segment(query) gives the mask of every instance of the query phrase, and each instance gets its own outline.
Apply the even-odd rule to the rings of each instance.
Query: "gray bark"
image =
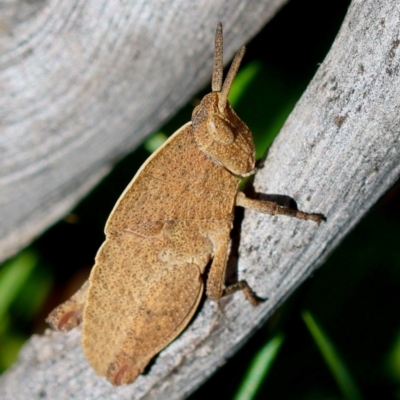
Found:
[[[10,256],[30,242],[46,228],[68,212],[110,169],[115,162],[139,144],[141,140],[164,122],[196,93],[210,79],[214,30],[219,19],[225,25],[226,61],[266,23],[286,0],[238,0],[164,1],[160,0],[146,1],[75,0],[62,3],[54,0],[43,1],[2,1],[0,7],[0,261]]]
[[[320,265],[340,241],[376,201],[399,178],[400,60],[399,36],[400,8],[394,1],[374,0],[354,0],[331,50],[273,144],[263,169],[256,174],[255,187],[258,192],[292,196],[297,201],[299,208],[305,211],[323,213],[328,220],[318,227],[313,222],[296,220],[286,217],[261,215],[247,210],[242,226],[239,262],[239,278],[247,280],[259,296],[269,298],[266,302],[254,309],[240,292],[218,302],[206,301],[201,311],[181,337],[161,352],[147,376],[141,376],[132,385],[115,389],[103,379],[96,377],[85,360],[79,343],[80,337],[79,329],[66,334],[49,333],[46,337],[33,337],[22,351],[20,361],[0,379],[1,397],[5,399],[32,399],[47,398],[68,399],[74,396],[89,399],[182,399],[202,382],[238,348],[255,328],[260,325],[289,294]]]

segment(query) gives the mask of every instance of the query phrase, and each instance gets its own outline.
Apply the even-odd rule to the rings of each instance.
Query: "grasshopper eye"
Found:
[[[235,128],[226,119],[222,118],[217,114],[213,114],[207,121],[207,128],[209,133],[213,140],[223,145],[229,145],[233,143],[235,139],[236,135]]]

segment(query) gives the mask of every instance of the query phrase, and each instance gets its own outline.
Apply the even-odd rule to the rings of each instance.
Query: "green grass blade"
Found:
[[[18,295],[24,283],[25,283],[37,262],[37,258],[35,254],[28,251],[24,251],[11,260],[5,263],[0,270],[0,320],[2,320],[11,303]]]
[[[284,339],[282,334],[278,334],[265,344],[264,346],[253,359],[249,368],[241,384],[237,393],[234,398],[234,400],[250,400],[254,398],[271,367],[279,351]]]
[[[21,348],[25,342],[27,338],[24,336],[14,332],[3,335],[1,339],[2,347],[0,353],[0,371],[2,372],[8,369],[17,359]]]
[[[325,332],[320,328],[310,313],[304,310],[302,317],[306,325],[318,347],[341,391],[344,398],[348,400],[359,400],[363,398],[357,386],[344,362],[340,357],[337,351]]]
[[[400,332],[397,332],[394,339],[393,343],[389,351],[386,364],[389,375],[398,383],[400,383]],[[400,395],[399,398],[400,400]]]

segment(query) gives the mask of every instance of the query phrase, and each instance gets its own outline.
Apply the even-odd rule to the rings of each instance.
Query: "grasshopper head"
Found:
[[[212,92],[204,97],[200,104],[193,110],[192,119],[193,134],[198,147],[217,164],[225,168],[233,174],[242,177],[250,175],[254,171],[255,163],[255,151],[252,133],[243,121],[236,114],[229,103],[227,98],[233,81],[245,52],[244,46],[236,55],[224,83],[222,84],[223,74],[222,43],[222,25],[218,23],[215,39],[214,68],[212,86]]]

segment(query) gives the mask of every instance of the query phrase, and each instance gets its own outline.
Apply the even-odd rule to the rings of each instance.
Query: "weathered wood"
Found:
[[[261,2],[257,0],[202,0],[194,3],[182,0],[164,1],[146,1],[74,0],[62,3],[51,0],[31,2],[10,2],[0,8],[0,261],[16,252],[51,224],[64,215],[105,175],[116,161],[139,144],[141,140],[164,122],[185,103],[209,80],[212,67],[213,37],[216,24],[220,20],[225,24],[226,60],[264,25],[286,0],[269,0]]]
[[[269,300],[255,309],[238,293],[217,303],[207,300],[201,312],[182,336],[161,353],[147,376],[141,376],[133,385],[115,389],[104,380],[95,377],[84,358],[79,344],[80,334],[78,330],[66,335],[53,333],[44,337],[34,337],[25,347],[17,364],[0,379],[0,397],[7,399],[71,398],[72,394],[86,399],[182,399],[204,380],[228,357],[240,346],[252,330],[266,319],[272,312],[324,259],[373,204],[400,176],[400,52],[399,39],[400,19],[393,0],[354,0],[334,45],[271,148],[264,168],[258,172],[255,185],[257,191],[293,196],[302,210],[324,213],[328,220],[319,227],[312,223],[283,217],[261,216],[254,212],[247,211],[242,227],[239,266],[239,276],[246,279],[259,295]]]

